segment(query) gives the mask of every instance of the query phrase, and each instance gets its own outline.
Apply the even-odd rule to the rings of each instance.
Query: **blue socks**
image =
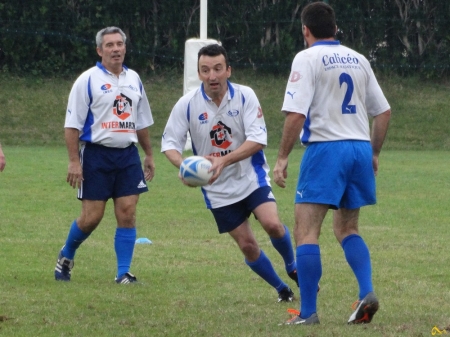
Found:
[[[284,261],[286,271],[289,275],[289,273],[296,269],[293,250],[292,243],[289,230],[284,224],[285,232],[284,237],[278,238],[270,238],[272,244],[282,257]]]
[[[80,230],[77,225],[76,220],[74,220],[69,231],[69,233],[64,247],[62,253],[63,256],[68,259],[73,260],[75,255],[76,251],[83,241],[84,241],[88,238],[91,233],[85,233]]]
[[[131,265],[134,249],[136,238],[136,228],[116,228],[115,240],[114,244],[117,260],[117,266],[118,270],[117,275],[118,279],[120,277],[129,271]]]
[[[245,259],[245,263],[257,274],[273,287],[279,292],[287,286],[279,277],[276,273],[270,261],[263,251],[261,249],[259,258],[255,262],[250,262]]]
[[[317,289],[322,273],[322,267],[321,262],[320,249],[317,244],[305,244],[297,247],[296,252],[297,270],[301,295],[301,307],[300,309],[302,318],[307,318],[317,311]],[[360,290],[359,299],[363,299],[368,293],[373,291],[370,255],[368,248],[362,238],[358,234],[353,234],[346,237],[342,242],[342,246],[347,261],[354,273],[358,282]]]
[[[319,245],[315,244],[305,244],[297,247],[296,252],[297,271],[301,296],[301,318],[309,318],[312,314],[317,312],[317,294],[318,286],[322,273],[322,269],[320,251]]]
[[[354,273],[358,283],[360,291],[359,296],[360,300],[364,298],[368,293],[373,291],[371,262],[369,250],[361,236],[356,234],[352,234],[343,239],[342,246],[347,261]]]
[[[118,271],[117,276],[120,277],[129,271],[133,255],[136,238],[136,228],[116,228],[115,242],[114,245],[117,258],[117,267]],[[92,233],[85,233],[79,229],[75,220],[72,224],[64,247],[62,253],[62,255],[68,259],[73,260],[77,249],[89,236]]]

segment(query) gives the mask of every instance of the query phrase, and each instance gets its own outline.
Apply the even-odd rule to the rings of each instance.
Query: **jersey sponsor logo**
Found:
[[[102,90],[104,94],[112,92],[112,88],[111,90],[112,85],[107,83],[107,84],[102,85],[100,89]]]
[[[147,187],[147,186],[142,179],[139,184],[138,183],[137,188],[143,188]]]
[[[327,67],[328,66],[337,64],[346,65],[358,65],[359,63],[359,59],[349,54],[346,56],[341,57],[338,53],[334,53],[331,55],[325,55],[322,57],[322,61],[323,65]]]
[[[232,137],[232,133],[231,128],[230,128],[221,121],[218,121],[218,123],[212,127],[212,131],[211,129],[210,134],[211,142],[212,146],[217,147],[223,149],[227,149],[232,143],[231,139]]]
[[[138,89],[131,85],[130,85],[127,87],[136,92],[138,91]]]
[[[122,94],[119,95],[115,97],[117,98],[114,100],[113,107],[113,114],[120,118],[121,120],[125,120],[126,119],[131,115],[132,111],[132,100],[126,96]]]
[[[122,94],[117,95],[114,101],[112,112],[116,116],[123,121],[117,121],[101,122],[101,129],[111,129],[112,132],[129,133],[135,133],[136,127],[135,122],[126,122],[125,120],[131,115],[132,111],[132,100],[126,96]]]
[[[301,72],[296,71],[292,71],[290,76],[289,81],[294,83],[295,82],[299,81],[303,76],[299,73]]]
[[[259,105],[258,110],[257,118],[262,118],[263,116],[263,112],[261,107]]]
[[[110,131],[114,132],[131,133],[135,133],[135,123],[131,122],[124,122],[113,121],[109,122],[102,122],[101,125],[102,129],[113,129]]]
[[[208,122],[208,113],[206,112],[204,112],[198,116],[198,121],[199,119],[200,124],[207,124]]]
[[[286,94],[291,96],[292,100],[296,92],[291,93],[290,91],[286,91],[288,92]]]
[[[234,109],[227,112],[228,117],[229,116],[234,117],[238,116],[240,112],[238,111],[240,110]]]
[[[234,151],[232,150],[224,150],[226,151],[214,152],[209,154],[209,156],[218,157],[222,157]]]

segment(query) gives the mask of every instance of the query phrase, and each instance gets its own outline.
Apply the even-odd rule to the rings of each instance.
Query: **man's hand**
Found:
[[[77,187],[79,188],[81,187],[81,183],[83,180],[82,172],[82,168],[80,163],[79,161],[75,161],[73,162],[69,162],[68,168],[68,172],[66,180],[73,188]]]
[[[285,180],[288,176],[287,172],[288,162],[288,158],[284,159],[282,159],[278,158],[273,171],[275,184],[276,183],[279,187],[285,188],[286,186]]]
[[[189,187],[194,188],[199,186],[192,185],[190,184],[185,180],[183,179],[180,172],[179,171],[178,176],[179,178],[183,184]]]
[[[214,183],[218,178],[226,165],[225,160],[226,156],[222,157],[206,156],[205,158],[209,160],[212,164],[211,169],[210,167],[209,172],[214,172],[209,181],[209,185],[210,184]]]
[[[145,156],[144,162],[143,165],[144,173],[144,177],[146,181],[151,181],[153,178],[155,174],[155,166],[154,161],[152,156]]]

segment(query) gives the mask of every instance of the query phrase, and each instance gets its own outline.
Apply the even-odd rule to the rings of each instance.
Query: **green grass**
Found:
[[[0,141],[6,145],[63,145],[63,127],[68,96],[74,79],[46,79],[5,77],[0,77],[0,117],[2,121],[0,128]],[[392,107],[392,117],[389,131],[385,145],[385,149],[402,150],[450,150],[450,135],[448,131],[450,120],[447,108],[450,104],[449,86],[444,83],[423,82],[418,79],[387,78],[383,77],[379,81]],[[230,80],[251,86],[255,91],[260,101],[268,128],[269,148],[278,148],[284,121],[284,116],[280,113],[288,74],[272,75],[263,75],[247,70],[234,70]],[[150,128],[153,143],[158,148],[164,127],[171,110],[183,91],[182,74],[174,72],[169,72],[143,79],[154,116],[155,125]]]
[[[148,193],[141,195],[138,208],[138,236],[151,238],[153,245],[136,245],[132,269],[142,284],[138,286],[118,286],[113,282],[116,269],[113,242],[115,223],[110,202],[100,226],[78,251],[71,283],[61,283],[53,281],[53,270],[57,253],[64,242],[71,222],[79,215],[80,205],[75,192],[66,182],[67,158],[63,138],[63,127],[67,98],[74,79],[48,79],[0,77],[0,137],[8,164],[0,176],[0,336],[294,336],[427,336],[435,325],[442,329],[449,326],[450,276],[447,260],[450,184],[448,176],[450,142],[448,109],[450,98],[447,85],[421,81],[416,79],[381,78],[380,83],[392,107],[391,125],[381,158],[378,179],[378,205],[362,209],[361,232],[371,250],[375,288],[382,305],[371,325],[348,327],[345,323],[351,313],[350,305],[357,295],[356,282],[332,233],[330,213],[326,218],[321,237],[323,272],[319,302],[320,327],[280,327],[276,324],[288,319],[287,308],[298,308],[298,304],[277,304],[275,291],[249,270],[235,244],[227,235],[218,235],[212,215],[205,208],[200,191],[181,186],[176,171],[159,151],[160,138],[169,113],[182,92],[182,76],[173,72],[143,79],[153,111],[155,124],[150,130],[155,150],[156,175]],[[280,112],[288,73],[275,76],[237,70],[232,75],[233,81],[251,86],[260,98],[269,132],[268,160],[273,167],[284,121]],[[297,148],[291,156],[289,187],[284,189],[273,186],[282,220],[292,229],[294,188],[302,148]],[[286,279],[281,260],[257,222],[253,220],[255,235],[277,270]]]
[[[56,256],[66,237],[70,224],[80,211],[80,204],[73,189],[66,183],[67,155],[63,146],[32,147],[22,146],[6,146],[7,167],[0,175],[0,318],[0,336],[249,336],[429,336],[434,325],[442,329],[450,325],[449,309],[450,297],[450,271],[448,267],[448,229],[450,190],[448,175],[450,159],[446,151],[383,151],[380,160],[380,172],[377,178],[379,203],[374,206],[363,208],[361,215],[361,232],[371,250],[374,285],[382,305],[370,326],[347,326],[345,322],[351,313],[350,305],[357,297],[356,282],[332,233],[330,214],[326,218],[320,239],[323,267],[318,312],[322,325],[311,327],[277,326],[288,318],[287,308],[298,308],[298,303],[278,304],[276,292],[249,270],[235,244],[228,235],[218,235],[212,215],[205,208],[200,191],[183,186],[178,180],[176,171],[163,156],[156,151],[156,175],[148,193],[141,195],[137,213],[138,237],[148,237],[154,244],[136,246],[132,269],[142,284],[135,286],[121,286],[113,283],[116,269],[113,242],[115,223],[110,202],[100,226],[78,250],[71,283],[54,282],[53,272]],[[296,149],[292,155],[287,189],[274,187],[282,220],[292,229],[294,188],[302,149]],[[282,277],[293,287],[284,272],[283,264],[266,235],[256,221],[252,220],[256,237]],[[267,149],[269,164],[274,164],[277,149]]]

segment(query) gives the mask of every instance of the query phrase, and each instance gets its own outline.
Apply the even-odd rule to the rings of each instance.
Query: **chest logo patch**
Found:
[[[198,116],[198,121],[199,119],[200,124],[204,124],[208,123],[208,113],[206,112],[204,112]]]
[[[239,110],[235,109],[228,111],[227,114],[228,116],[235,117],[239,115]]]
[[[117,98],[114,100],[113,107],[113,113],[122,120],[126,119],[131,115],[132,111],[132,100],[123,94],[121,94],[115,97]]]
[[[231,128],[230,128],[221,121],[217,121],[219,122],[215,125],[214,125],[210,133],[211,142],[212,146],[217,147],[223,149],[227,149],[232,143],[232,133]]]

